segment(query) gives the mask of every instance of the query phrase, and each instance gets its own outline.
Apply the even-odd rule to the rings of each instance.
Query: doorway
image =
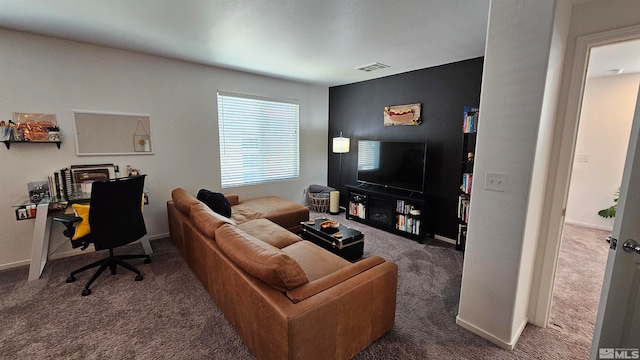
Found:
[[[613,219],[599,216],[598,211],[612,206],[621,181],[635,107],[640,74],[637,70],[625,63],[626,58],[640,58],[640,40],[632,40],[591,48],[587,75],[582,96],[582,104],[573,157],[561,242],[548,326],[557,328],[569,336],[568,342],[583,344],[587,349],[591,343],[608,253],[608,245],[603,238],[611,234]]]

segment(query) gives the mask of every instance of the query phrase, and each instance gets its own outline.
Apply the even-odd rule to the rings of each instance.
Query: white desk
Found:
[[[48,253],[50,236],[51,222],[51,216],[49,216],[49,198],[38,202],[33,235],[32,247],[28,281],[31,281],[39,279],[48,259]],[[140,240],[143,247],[145,254],[149,255],[153,253],[147,234]],[[26,201],[18,201],[14,207],[24,206],[30,204],[27,197]]]

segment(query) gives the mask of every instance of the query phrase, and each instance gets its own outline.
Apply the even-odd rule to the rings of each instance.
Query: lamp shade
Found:
[[[351,139],[340,136],[340,137],[333,138],[333,152],[336,153],[348,153],[350,148],[350,140]]]

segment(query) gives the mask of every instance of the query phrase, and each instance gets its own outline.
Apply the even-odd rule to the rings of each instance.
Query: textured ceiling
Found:
[[[328,86],[342,85],[483,56],[488,18],[489,0],[108,0],[0,0],[0,27],[162,56],[282,78]],[[640,72],[640,42],[593,49],[589,71],[590,76],[614,75],[613,69],[624,69],[623,73]],[[355,68],[378,62],[390,67],[368,72],[359,71]],[[577,5],[589,0],[573,0]]]
[[[328,86],[341,85],[482,56],[484,52],[489,0],[189,0],[0,0],[0,27],[107,46]],[[354,69],[375,62],[386,64],[388,68],[367,73]]]
[[[640,72],[640,40],[633,40],[595,47],[591,50],[590,54],[588,72],[588,77],[595,77],[634,73]]]

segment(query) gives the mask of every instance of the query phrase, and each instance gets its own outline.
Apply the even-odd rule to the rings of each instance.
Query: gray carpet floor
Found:
[[[144,275],[144,281],[135,283],[133,274],[121,270],[113,277],[105,273],[95,282],[91,296],[81,297],[80,292],[90,274],[81,274],[75,283],[65,284],[69,271],[104,256],[101,251],[48,262],[41,279],[28,283],[28,267],[21,267],[0,271],[0,359],[254,359],[252,355],[180,256],[169,238],[151,241],[154,251],[151,264],[134,261]],[[455,318],[457,313],[463,256],[446,243],[435,241],[425,245],[347,220],[342,216],[332,217],[345,225],[361,230],[365,235],[365,256],[380,255],[399,264],[398,296],[395,326],[392,330],[355,357],[360,360],[367,359],[583,359],[588,354],[607,251],[606,243],[602,245],[603,232],[572,226],[567,227],[558,273],[558,283],[554,297],[553,326],[545,329],[527,325],[514,351],[506,351],[456,325]],[[141,253],[139,244],[118,249],[117,253]],[[590,269],[587,273],[574,270],[580,263],[581,270],[587,265]],[[593,311],[583,311],[586,305],[593,306]],[[329,215],[312,213],[312,218]]]

